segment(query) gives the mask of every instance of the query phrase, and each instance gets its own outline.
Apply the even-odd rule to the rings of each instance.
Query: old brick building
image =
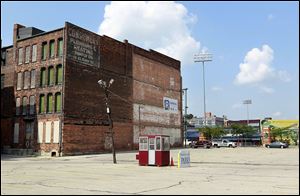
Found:
[[[103,90],[96,81],[100,79],[108,81],[113,78],[114,82],[110,89],[110,101],[115,137],[115,146],[117,150],[127,150],[137,148],[139,134],[162,134],[171,135],[171,146],[181,146],[182,142],[181,109],[181,87],[180,62],[157,52],[152,50],[147,51],[131,44],[126,40],[122,42],[113,39],[105,35],[101,36],[67,22],[64,27],[48,32],[44,32],[33,27],[25,27],[19,24],[14,25],[13,45],[0,49],[4,60],[1,64],[1,102],[1,129],[2,149],[8,150],[17,149],[28,149],[39,154],[66,155],[72,154],[96,153],[111,150],[111,140],[108,133],[108,121]]]

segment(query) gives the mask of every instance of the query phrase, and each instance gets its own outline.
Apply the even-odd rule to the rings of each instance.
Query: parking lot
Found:
[[[117,152],[117,164],[112,164],[112,154],[57,157],[17,157],[5,155],[1,155],[1,195],[10,194],[67,194],[71,195],[86,194],[134,194],[138,195],[149,194],[223,194],[269,194],[284,195],[299,194],[299,148],[295,147],[284,149],[269,149],[261,147],[239,147],[235,148],[189,149],[191,158],[191,166],[187,168],[177,168],[177,154],[181,149],[175,149],[171,150],[171,155],[174,160],[175,166],[158,167],[150,166],[138,166],[138,161],[134,159],[137,152]]]

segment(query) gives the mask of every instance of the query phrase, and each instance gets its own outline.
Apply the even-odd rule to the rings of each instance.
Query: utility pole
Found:
[[[205,75],[204,62],[212,61],[212,54],[205,53],[201,53],[197,55],[194,55],[194,62],[202,62],[203,68],[203,88],[204,104],[204,128],[206,125],[206,110],[205,93]]]
[[[98,83],[104,90],[105,95],[106,111],[108,117],[109,123],[109,130],[112,142],[112,147],[113,159],[113,163],[115,164],[117,163],[116,158],[114,142],[113,124],[113,122],[111,116],[111,110],[109,104],[109,97],[108,92],[109,92],[108,88],[111,86],[114,81],[113,79],[110,79],[110,81],[108,85],[107,85],[105,81],[101,80],[98,81]]]
[[[185,107],[184,122],[184,137],[185,149],[186,147],[186,142],[187,128],[187,121],[186,117],[187,115],[187,107],[188,109],[187,104],[187,92],[188,88],[184,88],[183,90],[182,88],[182,91],[185,96]]]

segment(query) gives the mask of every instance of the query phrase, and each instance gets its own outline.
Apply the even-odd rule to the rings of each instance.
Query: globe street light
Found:
[[[203,68],[203,88],[204,94],[203,92],[204,98],[204,126],[206,126],[206,111],[205,94],[205,77],[204,62],[212,61],[212,54],[205,53],[201,53],[197,55],[194,55],[194,62],[202,62]]]
[[[105,82],[104,80],[99,80],[98,83],[104,90],[105,96],[106,110],[109,122],[109,128],[111,136],[112,144],[113,161],[114,164],[116,164],[116,157],[114,144],[113,129],[113,122],[111,116],[111,111],[109,105],[109,98],[108,93],[110,92],[108,88],[113,84],[114,80],[115,79],[110,79],[110,80],[107,86],[106,80]]]

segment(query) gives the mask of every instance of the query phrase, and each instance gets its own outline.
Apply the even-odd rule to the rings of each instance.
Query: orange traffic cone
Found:
[[[174,166],[173,157],[171,157],[171,166]]]

